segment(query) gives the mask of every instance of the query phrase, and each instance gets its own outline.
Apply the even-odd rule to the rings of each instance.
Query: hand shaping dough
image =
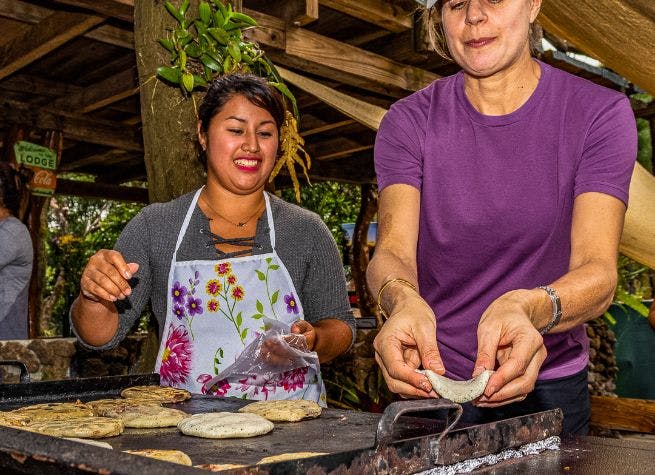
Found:
[[[462,403],[471,401],[479,397],[484,391],[491,375],[494,371],[486,370],[475,378],[465,381],[461,381],[453,380],[435,373],[430,370],[419,371],[426,375],[430,382],[435,392],[444,398],[456,403]]]

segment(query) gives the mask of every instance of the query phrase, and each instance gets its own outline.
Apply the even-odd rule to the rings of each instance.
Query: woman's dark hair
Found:
[[[7,163],[0,163],[0,206],[8,209],[15,216],[17,215],[20,202],[20,199],[16,181],[16,173]]]
[[[273,118],[279,131],[285,119],[286,108],[282,95],[264,79],[253,74],[233,73],[218,77],[212,82],[205,94],[199,109],[198,114],[201,132],[207,132],[212,118],[220,112],[228,101],[237,95],[242,95],[251,103],[268,111]],[[206,170],[206,155],[200,152],[200,160]]]

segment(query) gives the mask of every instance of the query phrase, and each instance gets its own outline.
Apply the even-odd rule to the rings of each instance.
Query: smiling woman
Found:
[[[264,316],[291,325],[291,332],[305,338],[308,348],[317,352],[320,361],[327,361],[346,351],[353,339],[354,323],[347,297],[345,278],[336,245],[329,231],[317,215],[264,192],[264,186],[276,164],[280,131],[287,111],[280,93],[262,78],[246,74],[232,74],[218,78],[210,86],[199,109],[198,138],[207,175],[206,184],[200,189],[170,202],[148,206],[128,224],[116,243],[115,250],[101,250],[90,258],[81,280],[81,293],[70,311],[76,335],[87,345],[103,348],[115,346],[125,335],[149,299],[159,324],[160,348],[155,368],[164,384],[206,394],[204,384],[232,363],[263,329]],[[320,372],[308,367],[300,384],[291,389],[270,392],[268,381],[277,378],[275,374],[250,375],[248,385],[240,381],[220,381],[220,396],[278,399],[309,399],[325,404],[325,394]]]

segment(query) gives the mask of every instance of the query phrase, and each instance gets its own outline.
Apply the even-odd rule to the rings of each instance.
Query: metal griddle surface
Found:
[[[275,423],[275,429],[270,433],[259,437],[232,439],[207,439],[183,435],[176,427],[152,429],[135,429],[127,428],[121,435],[103,440],[111,444],[115,450],[150,448],[182,450],[189,455],[194,464],[213,463],[234,463],[253,464],[266,456],[290,452],[309,452],[332,453],[373,447],[375,440],[375,428],[380,416],[369,413],[331,409],[324,409],[320,418],[290,423]],[[222,411],[235,412],[247,403],[243,400],[219,399],[211,397],[194,396],[191,400],[178,404],[167,404],[166,406],[182,410],[190,414]]]

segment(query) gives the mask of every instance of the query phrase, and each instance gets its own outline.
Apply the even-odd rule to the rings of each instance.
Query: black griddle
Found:
[[[0,473],[28,473],[45,474],[78,473],[158,475],[196,473],[212,473],[193,467],[188,467],[121,452],[127,449],[153,448],[182,450],[190,456],[194,464],[219,463],[242,463],[250,466],[221,472],[228,474],[404,474],[415,473],[486,455],[556,435],[561,431],[562,411],[554,410],[478,426],[460,427],[457,422],[462,407],[444,399],[404,401],[391,404],[383,415],[326,408],[320,418],[296,423],[276,423],[272,433],[260,437],[241,439],[203,439],[183,435],[175,428],[149,429],[127,429],[119,436],[101,439],[113,445],[112,451],[80,443],[0,426]],[[612,471],[604,473],[650,473],[629,471],[630,467],[641,466],[642,460],[649,460],[648,470],[652,470],[655,454],[633,444],[628,447],[608,439],[578,438],[563,441],[562,449],[504,462],[488,469],[478,469],[482,473],[540,473],[564,473],[574,468],[574,473],[598,474],[597,460],[618,464],[628,472]],[[119,396],[121,389],[136,385],[155,385],[159,383],[158,375],[151,374],[0,385],[0,410],[8,410],[25,405],[43,402],[88,400]],[[166,405],[191,413],[225,411],[234,411],[250,401],[196,395],[184,403]],[[299,451],[326,453],[320,456],[257,466],[253,464],[266,456]],[[628,460],[616,462],[627,448],[631,450]],[[611,457],[596,456],[599,450]]]

